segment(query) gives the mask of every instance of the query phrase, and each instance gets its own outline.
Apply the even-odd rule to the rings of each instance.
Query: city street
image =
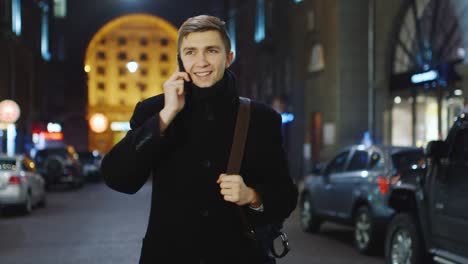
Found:
[[[0,218],[0,263],[5,264],[94,264],[137,263],[142,238],[146,228],[151,190],[151,186],[147,184],[136,194],[132,196],[123,195],[109,189],[102,183],[86,185],[83,189],[73,191],[57,188],[48,193],[47,207],[34,210],[30,216],[17,216],[9,214]],[[383,257],[368,257],[360,255],[355,251],[352,245],[352,234],[350,229],[330,224],[326,224],[318,235],[309,235],[302,232],[298,224],[298,215],[297,210],[287,223],[286,230],[290,238],[293,249],[285,259],[278,262],[279,264],[314,263],[383,264]]]

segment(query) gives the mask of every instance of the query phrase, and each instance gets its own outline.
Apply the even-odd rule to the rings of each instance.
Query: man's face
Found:
[[[180,54],[184,67],[194,84],[201,88],[210,87],[223,78],[223,75],[226,68],[230,66],[233,56],[233,52],[226,53],[226,49],[223,43],[220,33],[214,30],[208,30],[210,31],[198,32],[194,32],[187,35],[182,40],[180,48]]]

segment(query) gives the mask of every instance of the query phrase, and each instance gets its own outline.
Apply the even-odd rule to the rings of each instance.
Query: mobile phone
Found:
[[[184,72],[186,71],[184,67],[183,63],[179,54],[177,55],[177,59],[179,70],[180,72]]]
[[[184,67],[183,63],[179,54],[177,54],[177,61],[180,73],[181,72],[186,72],[186,71]],[[184,92],[187,93],[190,91],[189,84],[192,82],[190,81],[188,82],[184,80]]]

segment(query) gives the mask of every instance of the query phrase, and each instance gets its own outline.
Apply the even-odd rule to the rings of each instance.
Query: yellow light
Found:
[[[89,65],[85,65],[84,70],[87,74],[88,73],[91,71],[91,66]]]
[[[98,113],[96,113],[90,118],[89,123],[91,130],[96,133],[101,133],[107,130],[109,123],[107,118],[104,114]]]

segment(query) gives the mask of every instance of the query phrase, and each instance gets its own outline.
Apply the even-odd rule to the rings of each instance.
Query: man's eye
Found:
[[[207,51],[210,53],[218,53],[218,51],[214,49]]]
[[[192,55],[195,53],[192,51],[188,51],[184,54],[187,55]]]

